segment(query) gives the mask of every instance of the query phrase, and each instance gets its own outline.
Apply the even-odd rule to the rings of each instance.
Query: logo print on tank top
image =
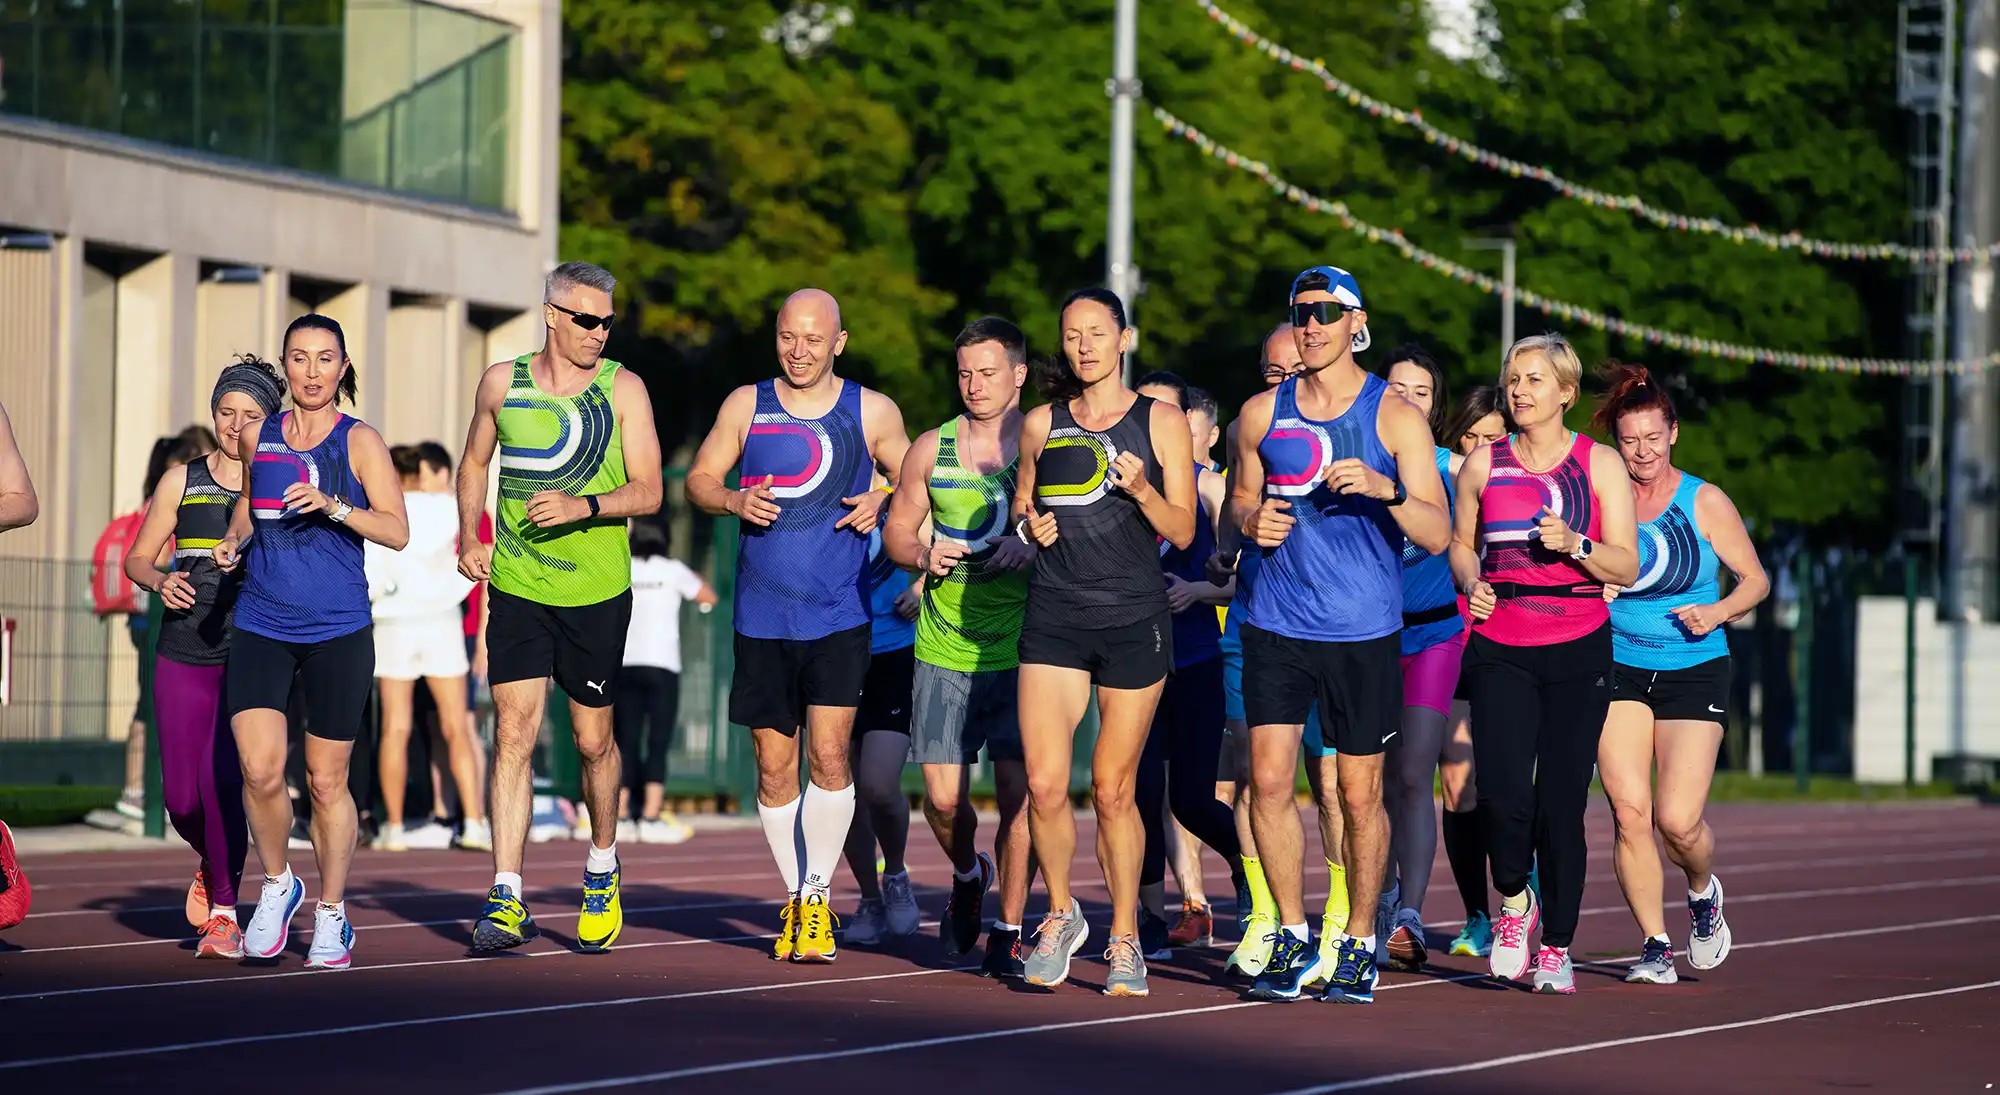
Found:
[[[928,487],[934,495],[957,496],[954,504],[972,519],[967,527],[955,527],[937,518],[937,506],[934,502],[932,518],[936,541],[968,549],[966,558],[982,561],[996,549],[986,541],[1006,531],[1006,522],[1011,496],[1002,494],[1000,483],[983,478],[945,479],[934,475]]]
[[[1496,450],[1480,518],[1482,551],[1489,572],[1497,573],[1546,565],[1557,554],[1541,544],[1538,529],[1544,507],[1562,519],[1571,529],[1582,533],[1592,522],[1592,497],[1586,472],[1569,453],[1549,472],[1536,473],[1522,467],[1510,443],[1503,454]],[[1523,516],[1510,519],[1493,518],[1489,515],[1503,508]]]
[[[741,477],[745,483],[759,483],[767,476],[772,477],[770,492],[780,498],[808,498],[823,485],[831,470],[831,438],[821,421],[795,418],[783,412],[754,414],[749,434],[759,441],[754,461],[748,459]],[[746,443],[746,454],[752,450]]]
[[[1259,448],[1268,466],[1275,469],[1266,478],[1266,490],[1269,495],[1288,498],[1302,497],[1310,494],[1321,485],[1325,471],[1336,460],[1334,439],[1322,425],[1295,417],[1286,417],[1273,422]]]
[[[1660,517],[1639,526],[1640,571],[1637,579],[1626,591],[1627,595],[1646,594],[1660,596],[1679,594],[1690,590],[1699,580],[1700,547],[1696,531],[1678,506],[1670,504]]]
[[[500,484],[503,495],[523,500],[548,489],[571,494],[593,478],[607,455],[616,419],[609,399],[595,381],[574,397],[559,399],[545,395],[527,378],[527,365],[520,365],[503,409],[548,415],[557,433],[553,442],[543,447],[503,444],[500,448]]]
[[[293,482],[306,482],[316,490],[322,488],[317,462],[307,453],[296,452],[282,440],[282,426],[279,441],[259,441],[254,464],[264,468],[279,470],[276,478],[266,475],[260,483],[253,474],[252,483],[259,488],[275,488],[275,495],[265,496],[253,491],[252,502],[253,514],[260,519],[275,519],[296,515],[296,507],[288,508],[283,499],[284,493]]]
[[[1110,492],[1108,470],[1119,454],[1117,446],[1107,434],[1086,430],[1079,426],[1063,426],[1051,430],[1037,471],[1042,473],[1036,484],[1037,500],[1049,506],[1086,506],[1103,499]]]

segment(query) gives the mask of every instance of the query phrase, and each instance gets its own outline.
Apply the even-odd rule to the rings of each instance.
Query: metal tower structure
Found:
[[[1898,101],[1911,116],[1908,162],[1909,226],[1912,244],[1921,247],[1947,247],[1951,239],[1956,93],[1954,59],[1957,23],[1957,0],[1900,0],[1898,14]],[[1903,417],[1901,535],[1907,549],[1935,555],[1940,539],[1944,414],[1947,384],[1941,377],[1912,377],[1907,381]],[[1908,358],[1944,362],[1950,344],[1947,318],[1951,284],[1950,267],[1925,264],[1914,271],[1907,313]]]

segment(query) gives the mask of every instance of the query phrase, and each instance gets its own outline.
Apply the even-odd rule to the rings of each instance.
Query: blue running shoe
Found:
[[[1316,949],[1287,930],[1280,929],[1274,938],[1271,957],[1263,973],[1256,978],[1247,994],[1250,999],[1269,1001],[1290,1001],[1299,999],[1305,987],[1320,979],[1322,974],[1322,960]]]
[[[1338,949],[1338,963],[1329,980],[1324,999],[1329,1002],[1353,1004],[1368,1004],[1373,1002],[1373,992],[1380,976],[1374,953],[1351,938],[1343,938]]]

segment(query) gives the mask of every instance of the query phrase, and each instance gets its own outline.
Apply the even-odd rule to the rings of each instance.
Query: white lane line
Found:
[[[2000,979],[1942,989],[1880,997],[1726,1023],[1573,1045],[1459,1064],[1375,1076],[1290,1090],[1281,1095],[1321,1095],[1395,1085],[1417,1080],[1491,1070],[1553,1058],[1768,1025],[1858,1009],[1973,992],[2000,987]]]
[[[830,985],[850,984],[910,978],[976,970],[976,965],[830,979],[788,982],[525,1007],[350,1025],[310,1030],[251,1035],[0,1062],[0,1071],[72,1064],[308,1038],[437,1025],[462,1022],[691,999],[720,997]]]
[[[649,1073],[516,1089],[503,1095],[563,1095],[807,1063],[814,1063],[1043,1033],[1217,1013],[1266,1005],[1261,1001],[1246,1001],[1201,1007],[983,1031],[843,1049],[743,1060]],[[1454,1066],[1373,1077],[1287,1092],[1282,1095],[1317,1095],[1489,1068],[1611,1047],[1759,1025],[1880,1004],[2000,987],[2000,980],[1974,985],[1889,997],[1688,1030],[1601,1042]],[[1376,992],[1487,979],[1488,974],[1472,974],[1380,985]],[[1956,920],[1923,925],[1888,926],[1869,930],[1888,932],[1954,924]],[[1768,947],[1842,936],[1844,932],[1762,944]]]

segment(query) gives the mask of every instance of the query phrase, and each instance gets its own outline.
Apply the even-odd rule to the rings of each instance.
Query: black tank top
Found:
[[[231,621],[243,571],[225,576],[213,562],[212,549],[225,536],[240,494],[216,483],[204,458],[187,465],[187,480],[176,516],[173,570],[185,573],[196,594],[196,605],[185,611],[166,609],[156,644],[157,653],[177,663],[194,666],[218,666],[226,663]]]
[[[1167,614],[1165,583],[1159,568],[1159,538],[1130,495],[1111,486],[1108,469],[1120,452],[1131,452],[1143,458],[1146,476],[1156,490],[1163,490],[1163,477],[1150,438],[1151,398],[1138,395],[1124,417],[1103,431],[1087,431],[1076,422],[1066,402],[1053,404],[1049,438],[1037,460],[1035,490],[1038,509],[1056,516],[1059,536],[1055,544],[1039,553],[1030,584],[1027,613],[1043,626],[1093,630],[1124,626]]]

